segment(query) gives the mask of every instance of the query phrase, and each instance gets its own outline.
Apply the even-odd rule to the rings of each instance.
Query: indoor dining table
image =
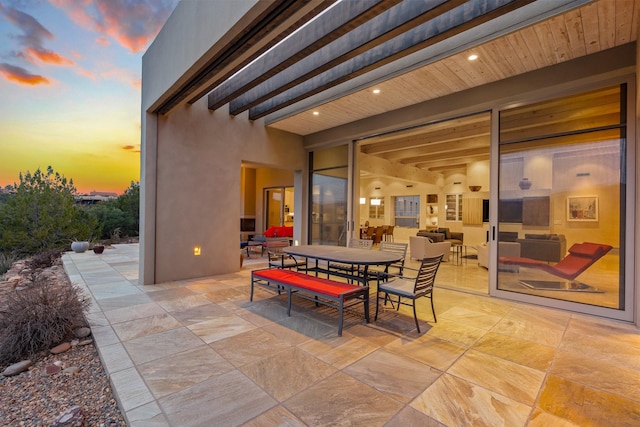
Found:
[[[321,272],[323,273],[337,275],[362,282],[363,285],[367,285],[369,266],[385,266],[385,272],[389,265],[401,261],[403,257],[399,254],[385,251],[338,246],[326,245],[303,245],[301,246],[291,246],[284,249],[284,252],[295,257],[300,257],[308,259],[315,259],[315,267],[308,267],[309,271]],[[349,275],[340,274],[327,268],[325,269],[320,267],[318,261],[325,261],[329,264],[334,263],[346,264],[359,267],[357,271],[363,274]]]

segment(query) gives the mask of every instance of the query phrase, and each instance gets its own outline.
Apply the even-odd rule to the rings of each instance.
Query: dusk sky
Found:
[[[122,193],[132,181],[139,181],[140,157],[140,106],[141,60],[143,54],[177,4],[179,0],[0,0],[0,187],[18,182],[20,172],[45,170],[49,165],[67,178],[72,178],[79,194],[94,190]]]

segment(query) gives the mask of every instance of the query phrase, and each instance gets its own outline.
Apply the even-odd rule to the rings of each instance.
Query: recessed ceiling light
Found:
[[[475,54],[471,54],[468,58],[468,60],[472,61],[477,59],[478,57],[479,56]]]
[[[318,111],[314,111],[313,114],[314,115],[316,116],[320,114]]]
[[[373,89],[372,93],[373,92],[375,94],[379,94],[381,92],[380,89]]]

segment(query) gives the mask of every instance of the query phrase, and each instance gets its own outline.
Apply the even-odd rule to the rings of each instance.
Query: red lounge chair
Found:
[[[541,269],[549,273],[568,280],[573,280],[598,260],[612,249],[612,246],[603,244],[585,242],[572,245],[567,256],[554,265],[534,259],[518,257],[500,257],[499,262],[505,264]]]

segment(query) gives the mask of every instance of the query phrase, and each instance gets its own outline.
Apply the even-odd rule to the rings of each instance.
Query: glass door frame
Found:
[[[489,245],[489,295],[500,298],[542,306],[629,322],[637,321],[638,308],[636,296],[637,281],[635,236],[638,223],[636,212],[637,155],[636,148],[637,139],[636,132],[636,87],[634,75],[621,78],[614,78],[587,85],[569,87],[563,91],[553,88],[538,92],[536,97],[514,100],[510,103],[494,107],[491,114],[490,179],[490,209],[489,240],[495,243]],[[623,83],[627,85],[626,102],[627,124],[626,147],[626,181],[626,191],[624,203],[626,217],[624,226],[628,238],[624,241],[625,251],[624,268],[625,283],[624,298],[624,309],[621,310],[519,293],[498,289],[498,256],[497,233],[498,229],[499,165],[500,152],[499,139],[499,112],[516,103],[521,104],[533,103]]]
[[[286,219],[287,210],[287,206],[286,199],[287,192],[290,192],[292,197],[294,196],[294,186],[278,186],[276,187],[268,187],[264,188],[264,197],[263,195],[264,203],[264,228],[267,229],[274,224],[269,224],[269,209],[271,201],[270,197],[269,197],[272,192],[279,192],[283,195],[280,201],[279,212],[279,224],[274,226],[281,226],[285,225]],[[293,218],[291,218],[291,222],[293,222]]]

